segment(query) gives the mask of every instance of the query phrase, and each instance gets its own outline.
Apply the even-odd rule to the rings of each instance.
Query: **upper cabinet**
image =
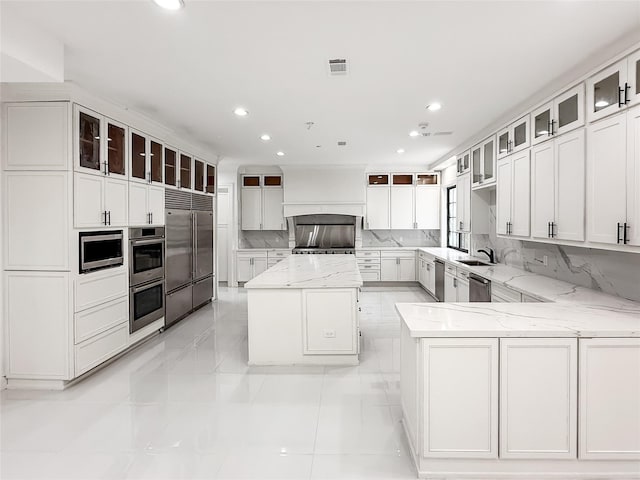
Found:
[[[101,175],[113,175],[126,176],[127,141],[126,143],[127,130],[126,126],[78,105],[74,105],[74,137],[76,157],[75,170],[80,172]]]
[[[206,192],[212,194],[216,194],[216,166],[208,164],[206,166]]]
[[[470,169],[470,156],[471,154],[469,150],[458,155],[456,160],[457,164],[457,175],[461,175],[468,172]]]
[[[205,164],[202,160],[194,159],[194,190],[200,192],[205,192]]]
[[[640,102],[640,87],[638,83],[640,75],[640,50],[602,70],[587,81],[587,108],[589,121],[597,120]]]
[[[528,237],[530,233],[530,150],[525,151],[511,156],[498,162],[497,172],[496,211],[496,231],[497,235]]]
[[[390,186],[389,188],[390,176],[388,173],[380,174],[372,173],[367,175],[366,210],[366,215],[365,228],[373,230],[386,230],[390,228]]]
[[[162,143],[159,140],[151,138],[147,135],[137,131],[130,130],[130,181],[163,185],[164,181],[164,151]]]
[[[150,145],[149,178],[151,183],[155,183],[160,185],[163,184],[164,177],[163,162],[163,145],[157,141],[153,140],[150,140]]]
[[[509,125],[497,133],[497,144],[498,148],[497,153],[497,159],[503,158],[511,154],[522,150],[530,146],[529,120],[530,116],[528,114]]]
[[[241,230],[287,230],[287,225],[283,211],[283,188],[281,175],[242,175],[241,198]]]
[[[531,144],[535,145],[584,125],[584,84],[581,83],[546,104],[539,107],[531,113]]]
[[[184,153],[180,153],[179,167],[179,180],[178,184],[179,188],[184,189],[192,189],[192,165],[193,161],[192,157]]]
[[[165,146],[164,151],[164,181],[165,185],[174,187],[178,187],[178,156],[177,149],[170,147]]]
[[[494,185],[496,178],[496,137],[492,136],[471,149],[472,179],[473,188],[479,188]]]

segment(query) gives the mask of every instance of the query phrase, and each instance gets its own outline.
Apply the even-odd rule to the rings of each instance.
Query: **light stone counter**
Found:
[[[244,285],[244,289],[290,289],[313,288],[356,288],[362,286],[363,281],[358,267],[355,255],[337,255],[292,255],[255,277]]]

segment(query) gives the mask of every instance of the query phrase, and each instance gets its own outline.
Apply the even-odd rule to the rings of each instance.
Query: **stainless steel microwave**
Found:
[[[117,230],[115,231],[103,231],[83,232],[79,233],[79,273],[86,273],[100,269],[115,267],[123,265],[123,230]]]

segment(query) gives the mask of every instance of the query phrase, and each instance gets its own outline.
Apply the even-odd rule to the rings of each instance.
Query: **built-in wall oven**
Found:
[[[82,274],[101,269],[115,267],[123,265],[123,230],[116,230],[114,231],[105,231],[79,232],[79,273]]]
[[[130,332],[132,333],[165,316],[165,271],[164,264],[165,242],[165,234],[164,227],[140,227],[129,229],[129,256],[130,316]]]

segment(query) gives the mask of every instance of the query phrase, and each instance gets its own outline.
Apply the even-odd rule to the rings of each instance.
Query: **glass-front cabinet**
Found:
[[[153,140],[150,140],[150,156],[149,177],[151,182],[154,183],[163,184],[163,145],[157,141]]]
[[[130,180],[143,182],[147,182],[147,138],[140,133],[139,132],[131,131],[130,140]]]
[[[74,105],[74,138],[76,159],[74,163],[75,169],[80,172],[101,175],[126,175],[127,141],[127,127],[79,105]]]
[[[583,126],[584,124],[584,84],[581,83],[560,95],[553,100],[539,107],[532,112],[531,139],[532,146],[541,143],[553,137]]]
[[[179,184],[179,188],[186,189],[192,189],[192,159],[188,154],[181,153],[180,156]]]
[[[529,115],[526,115],[503,129],[497,133],[498,142],[497,159],[503,158],[511,154],[529,147],[530,146]]]
[[[216,166],[208,164],[206,166],[206,192],[212,194],[216,194]]]
[[[169,147],[164,147],[164,181],[165,185],[172,186],[177,186],[177,149]]]
[[[640,50],[602,70],[587,81],[587,117],[590,122],[618,112],[622,109],[640,103],[640,86],[638,81],[640,77]]]
[[[495,184],[496,141],[495,136],[491,136],[471,149],[472,171],[472,187],[477,188],[489,186]]]
[[[195,159],[194,162],[194,190],[201,192],[205,192],[205,180],[204,176],[205,172],[205,165],[202,161]]]
[[[470,151],[467,151],[458,155],[457,156],[457,174],[460,175],[465,173],[470,170],[470,155],[471,155]]]

